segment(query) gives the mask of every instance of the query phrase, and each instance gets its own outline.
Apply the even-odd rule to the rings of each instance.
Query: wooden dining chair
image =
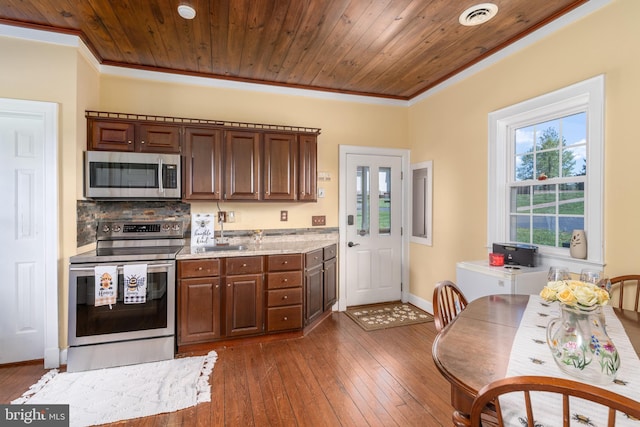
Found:
[[[627,308],[633,307],[633,311],[639,311],[640,289],[640,275],[622,275],[610,279],[611,283],[611,291],[612,295],[617,295],[618,304],[617,305],[618,308],[623,308],[623,304]]]
[[[451,281],[447,280],[437,283],[434,289],[432,301],[434,309],[434,323],[437,331],[440,331],[452,321],[466,307],[468,303],[462,291]]]
[[[534,427],[540,424],[536,422],[536,415],[550,414],[548,405],[533,408],[532,401],[533,396],[539,392],[553,393],[554,400],[561,404],[563,421],[554,422],[553,426],[561,426],[568,427],[572,419],[579,425],[593,425],[589,417],[572,410],[571,403],[575,401],[569,397],[582,399],[591,403],[589,407],[600,405],[607,415],[607,426],[612,427],[616,426],[616,413],[619,412],[629,418],[640,419],[640,406],[637,401],[593,385],[561,378],[541,376],[515,376],[497,380],[483,387],[479,392],[472,405],[470,416],[471,427],[481,427],[481,419],[487,419],[487,414],[492,413],[491,420],[499,426],[506,425],[505,413],[509,408],[500,404],[500,397],[510,393],[518,392],[522,399],[522,407],[527,413],[516,420],[519,425]],[[493,407],[497,420],[493,419]]]

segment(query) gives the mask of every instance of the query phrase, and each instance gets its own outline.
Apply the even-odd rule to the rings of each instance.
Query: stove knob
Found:
[[[162,225],[162,229],[165,231],[169,230],[170,228],[170,224],[166,223]]]
[[[175,232],[176,231],[180,230],[180,225],[177,223],[173,225],[172,228]]]
[[[122,228],[120,227],[122,226],[116,225],[114,226],[113,227],[113,231],[116,232],[120,232]]]
[[[103,224],[102,231],[104,233],[108,233],[110,230],[109,226],[105,224],[104,226]]]

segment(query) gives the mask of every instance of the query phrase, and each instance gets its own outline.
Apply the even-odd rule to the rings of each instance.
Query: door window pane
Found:
[[[391,168],[387,167],[383,167],[379,169],[378,175],[379,189],[378,209],[379,235],[387,234],[386,235],[390,234],[391,228]]]
[[[369,167],[365,166],[357,166],[356,185],[356,213],[357,211],[356,221],[357,233],[361,236],[370,235],[370,184],[371,180]]]

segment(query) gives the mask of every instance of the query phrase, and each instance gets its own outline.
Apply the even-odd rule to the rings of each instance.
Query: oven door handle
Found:
[[[159,192],[160,194],[164,193],[163,182],[163,159],[159,157],[158,164],[158,180],[159,180],[158,184]]]
[[[147,264],[147,268],[149,269],[156,268],[164,268],[171,267],[174,265],[170,263],[164,263],[162,264]],[[95,267],[70,267],[69,271],[94,271]],[[120,271],[123,270],[123,266],[119,266],[116,268]]]

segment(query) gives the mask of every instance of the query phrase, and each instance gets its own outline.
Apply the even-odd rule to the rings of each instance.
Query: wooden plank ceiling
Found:
[[[3,0],[0,4],[0,23],[56,31],[79,36],[102,64],[274,85],[405,100],[414,97],[580,5],[588,0],[533,1],[529,0],[492,0],[499,8],[498,15],[478,27],[461,26],[457,20],[462,12],[481,1],[467,0],[143,0]],[[176,13],[178,4],[189,4],[198,11],[194,20],[185,20]]]

